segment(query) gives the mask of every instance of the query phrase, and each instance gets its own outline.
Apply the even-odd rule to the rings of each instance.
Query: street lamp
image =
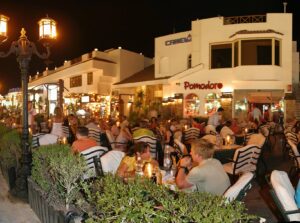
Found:
[[[31,168],[31,152],[29,148],[29,144],[28,139],[29,139],[28,118],[28,77],[29,63],[33,54],[42,59],[47,59],[50,55],[50,47],[51,43],[55,40],[57,35],[56,30],[56,22],[52,19],[47,16],[46,18],[43,18],[38,22],[39,26],[39,40],[46,49],[46,53],[40,54],[37,49],[35,44],[27,39],[26,32],[24,28],[21,29],[21,34],[18,40],[12,42],[9,51],[5,53],[0,51],[0,57],[4,58],[12,54],[16,55],[19,66],[21,72],[22,84],[23,105],[22,126],[22,148],[21,167],[17,177],[16,183],[15,194],[23,198],[27,198],[27,178],[30,174]],[[0,44],[6,41],[8,37],[7,32],[7,24],[9,20],[8,16],[0,15]]]

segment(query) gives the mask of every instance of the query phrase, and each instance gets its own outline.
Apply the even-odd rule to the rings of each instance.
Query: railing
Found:
[[[242,16],[228,17],[224,17],[223,22],[224,25],[234,24],[247,23],[261,23],[266,22],[266,15],[251,15],[249,16]]]
[[[74,64],[82,61],[82,57],[81,56],[76,58],[75,58],[71,60],[71,65],[73,65]]]

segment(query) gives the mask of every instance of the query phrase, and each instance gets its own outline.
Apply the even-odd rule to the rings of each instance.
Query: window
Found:
[[[261,39],[259,40],[242,40],[241,43],[241,65],[272,65],[272,40],[270,39]]]
[[[92,85],[93,83],[93,74],[94,73],[90,72],[88,73],[87,74],[87,85]]]
[[[188,57],[187,67],[188,69],[192,67],[192,56],[190,53]]]
[[[275,62],[274,60],[275,64],[276,65],[280,66],[280,42],[279,40],[275,40]]]
[[[220,98],[220,96],[218,94],[214,93],[211,93],[207,94],[207,95],[205,99],[205,114],[209,116],[213,114],[215,112],[216,112],[219,107],[221,107]]]
[[[231,43],[229,44],[211,45],[211,68],[225,68],[232,67],[232,44]]]
[[[71,77],[70,80],[70,88],[77,87],[83,86],[82,85],[82,77],[80,74],[79,76]]]
[[[188,115],[194,116],[198,116],[200,113],[200,102],[199,97],[195,94],[192,93],[192,94],[187,95],[185,98],[185,115],[190,116]]]
[[[239,61],[238,60],[239,56],[238,51],[239,53],[239,46],[238,48],[239,42],[235,42],[234,45],[234,67],[238,66],[239,65]]]

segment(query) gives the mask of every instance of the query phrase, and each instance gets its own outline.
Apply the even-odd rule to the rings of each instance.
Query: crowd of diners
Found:
[[[145,142],[140,142],[136,143],[134,139],[141,136],[147,136],[156,138],[160,145],[163,152],[167,145],[174,148],[174,140],[177,139],[183,143],[187,143],[185,150],[180,151],[181,154],[175,154],[177,159],[177,173],[175,178],[175,182],[178,188],[187,191],[204,191],[214,194],[221,195],[229,188],[231,183],[227,174],[224,170],[221,162],[213,157],[214,152],[216,149],[215,141],[207,140],[204,136],[217,134],[224,138],[229,135],[234,135],[243,134],[246,129],[257,131],[260,125],[265,123],[259,111],[252,110],[247,120],[240,122],[236,119],[224,120],[223,115],[224,109],[220,106],[215,113],[210,116],[207,120],[200,123],[197,118],[189,117],[181,120],[173,119],[162,120],[158,114],[148,119],[140,118],[135,124],[131,123],[126,116],[121,116],[117,119],[106,118],[100,119],[96,119],[92,117],[87,117],[84,123],[80,122],[78,117],[74,114],[64,116],[60,108],[55,108],[54,113],[50,120],[45,120],[46,128],[50,131],[39,138],[40,145],[45,145],[57,143],[58,138],[64,137],[63,126],[68,127],[70,135],[68,141],[74,153],[80,153],[92,147],[99,145],[94,139],[88,137],[90,129],[97,129],[101,134],[101,146],[109,147],[110,141],[106,135],[109,131],[116,145],[101,157],[101,163],[104,172],[111,172],[122,178],[135,175],[137,165],[137,161],[144,163],[151,163],[156,170],[162,168],[162,164],[150,151],[150,145]],[[200,130],[199,138],[189,142],[183,142],[182,134],[187,129],[192,127]],[[34,112],[29,112],[29,127],[34,128]],[[12,126],[11,116],[3,121],[7,126]],[[171,151],[174,153],[179,152],[175,149]]]

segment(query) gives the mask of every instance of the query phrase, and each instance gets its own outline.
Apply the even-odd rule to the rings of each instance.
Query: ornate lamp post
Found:
[[[23,198],[27,198],[27,178],[30,174],[31,168],[31,153],[28,140],[29,139],[28,118],[28,77],[29,65],[32,55],[36,54],[35,55],[42,59],[47,59],[50,55],[50,45],[54,39],[55,40],[57,35],[56,30],[56,22],[52,19],[47,17],[42,19],[38,22],[39,26],[39,40],[43,45],[46,49],[46,53],[40,54],[37,49],[34,43],[27,39],[26,32],[24,28],[21,29],[21,34],[18,40],[12,42],[9,51],[5,53],[0,51],[0,57],[6,57],[11,54],[15,54],[20,68],[22,81],[23,109],[22,114],[22,150],[21,167],[17,177],[15,192],[15,194]],[[0,44],[6,41],[8,37],[7,32],[7,25],[9,18],[3,15],[0,15]]]

